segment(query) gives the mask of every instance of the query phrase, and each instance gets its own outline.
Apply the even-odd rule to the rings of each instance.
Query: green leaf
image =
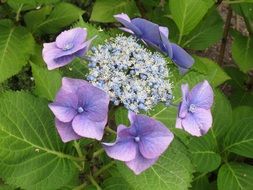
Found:
[[[249,106],[253,106],[253,92],[247,90],[247,86],[246,86],[245,82],[249,80],[249,76],[244,73],[236,68],[232,67],[227,67],[229,68],[225,68],[225,70],[231,78],[231,80],[227,81],[227,83],[231,90],[229,90],[233,93],[230,93],[228,97],[231,103],[232,107],[235,107],[244,105]]]
[[[251,119],[253,115],[253,107],[245,106],[240,106],[233,110],[233,121],[238,121],[242,119],[242,118],[245,119]]]
[[[206,13],[207,13],[209,7],[208,7],[206,3],[203,2],[203,0],[170,0],[169,3],[170,10],[172,15],[173,19],[177,25],[180,32],[180,37],[187,34],[192,31],[203,18]]]
[[[253,57],[253,38],[251,37],[246,37],[239,34],[236,34],[232,47],[232,56],[236,63],[243,72],[246,72],[253,68],[253,61],[252,63]]]
[[[90,20],[92,21],[108,23],[109,22],[114,22],[116,21],[113,16],[116,14],[125,13],[129,15],[131,17],[135,15],[138,15],[139,13],[134,0],[96,0],[95,4],[94,4]]]
[[[46,6],[38,10],[31,11],[26,14],[25,13],[24,19],[26,24],[29,29],[29,30],[33,32],[37,30],[38,26],[38,24],[39,24],[43,23],[50,14],[52,12],[53,6]]]
[[[44,68],[38,66],[32,63],[31,65],[32,67],[32,72],[35,82],[35,94],[42,97],[47,98],[48,100],[52,100],[56,97],[55,96],[61,85],[61,76],[59,72],[59,71],[56,70],[50,71]]]
[[[252,15],[253,7],[253,0],[244,0],[244,4],[243,2],[236,4],[232,6],[234,11],[238,14],[242,16],[243,17],[248,30],[250,34],[253,34],[253,13]]]
[[[213,138],[210,131],[208,134],[201,137],[193,137],[189,144],[187,145],[191,154],[193,164],[195,165],[196,169],[196,171],[201,172],[209,172],[213,171],[218,168],[221,162],[221,158],[219,154],[217,154],[217,145],[213,139]]]
[[[129,120],[128,119],[128,111],[127,109],[123,107],[119,107],[115,112],[115,122],[117,126],[121,124],[123,124],[127,126],[131,125],[130,124]]]
[[[5,184],[2,180],[1,178],[0,180],[0,190],[15,190],[16,188],[7,184]]]
[[[200,174],[200,177],[196,177],[192,183],[192,188],[191,186],[190,190],[214,190],[212,189],[211,189],[210,185],[211,185],[208,180],[208,176],[206,175]]]
[[[211,46],[222,38],[223,30],[223,21],[221,17],[216,9],[212,9],[204,18],[193,31],[191,31],[188,35],[183,38],[182,46],[188,48],[196,50],[203,50]]]
[[[228,100],[222,92],[218,90],[215,90],[215,94],[213,108],[212,107],[213,121],[213,125],[212,129],[214,133],[216,138],[219,140],[223,140],[224,136],[229,130],[232,123],[232,109],[229,101]]]
[[[79,19],[80,15],[81,15],[85,12],[81,10],[81,9],[71,4],[67,3],[58,3],[51,11],[51,7],[44,7],[44,8],[40,10],[36,10],[28,12],[24,17],[26,25],[28,26],[32,32],[32,33],[41,34],[50,34],[58,32],[64,27],[71,25],[74,22]]]
[[[1,20],[0,23],[0,29],[1,33],[0,40],[0,69],[1,73],[0,78],[0,82],[1,82],[12,76],[16,74],[21,70],[24,65],[26,65],[30,55],[32,54],[34,46],[34,40],[31,34],[23,27],[18,26],[18,27],[14,26],[12,22],[8,20]]]
[[[129,184],[121,177],[111,177],[107,179],[103,182],[102,186],[103,188],[103,190],[121,190],[119,189],[126,190],[132,190],[132,188],[130,188]]]
[[[78,58],[75,58],[71,63],[60,69],[61,70],[63,74],[62,75],[66,77],[82,79],[85,79],[88,72],[89,71],[87,66],[87,62],[82,59]]]
[[[132,188],[132,189],[137,190],[163,190],[168,189],[179,190],[183,190],[187,189],[190,185],[191,179],[192,179],[193,167],[189,159],[185,153],[186,151],[184,147],[178,140],[174,139],[174,140],[168,149],[159,159],[153,166],[141,174],[136,176],[130,169],[125,166],[122,162],[118,164],[118,169],[121,174]]]
[[[168,107],[162,104],[159,104],[150,111],[149,115],[155,119],[159,120],[160,121],[166,125],[170,129],[175,127],[175,123],[177,115],[177,108],[176,106],[172,106]]]
[[[59,2],[61,0],[7,0],[8,5],[17,12],[20,8],[20,10],[23,11],[34,9],[41,6],[42,5],[47,4],[51,4]]]
[[[211,60],[207,58],[199,57],[195,57],[195,60],[196,62],[193,68],[191,69],[195,69],[197,70],[201,73],[205,75],[206,75],[207,78],[206,78],[214,87],[218,86],[223,83],[230,78],[223,70],[218,64]],[[200,64],[202,64],[200,70]]]
[[[250,109],[243,107],[245,108],[239,108],[238,107],[239,111],[235,110],[234,112],[236,113],[238,120],[233,121],[233,123],[231,127],[230,125],[230,130],[225,139],[225,146],[224,151],[226,150],[246,157],[253,158],[253,154],[252,150],[253,144],[253,127],[252,129],[253,123],[253,116],[252,118],[253,113],[253,109]],[[249,115],[245,115],[245,112],[249,111],[250,110],[251,116],[250,118]],[[247,109],[244,112],[243,109]]]
[[[195,62],[191,70],[187,73],[179,80],[175,82],[174,91],[173,89],[174,103],[178,103],[181,98],[181,85],[184,84],[188,84],[191,88],[197,84],[197,83],[202,82],[207,79],[209,83],[214,87],[216,87],[224,82],[230,78],[220,67],[218,64],[206,58],[202,58],[200,57],[194,56]]]
[[[42,99],[33,96],[23,92],[8,92],[0,96],[0,160],[1,158],[0,167],[1,172],[0,176],[9,184],[30,190],[55,189],[59,188],[74,181],[73,178],[78,178],[78,170],[74,163],[76,158],[68,154],[71,150],[67,148],[66,144],[62,143],[58,135],[54,126],[54,120],[48,108],[48,102]]]
[[[221,190],[248,190],[253,189],[253,166],[246,164],[240,163],[225,163],[220,169],[218,175],[218,189]]]
[[[35,52],[31,55],[30,60],[32,62],[37,65],[41,67],[45,67],[46,65],[46,64],[43,59],[42,54],[42,46],[38,44],[35,44],[34,51]]]

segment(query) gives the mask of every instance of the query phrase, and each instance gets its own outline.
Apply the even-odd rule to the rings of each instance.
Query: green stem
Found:
[[[81,167],[82,169],[80,170],[83,170],[85,165],[85,157],[82,152],[79,144],[77,141],[74,141],[73,147],[74,146],[77,152],[79,157],[82,158]]]
[[[81,150],[79,143],[76,141],[74,141],[74,146],[77,152],[79,157],[84,157],[84,156]]]
[[[74,188],[71,190],[83,190],[85,188],[86,184],[87,183],[85,183],[81,184],[81,185]]]
[[[108,164],[103,166],[103,167],[96,172],[94,174],[95,179],[96,178],[102,173],[111,167],[115,164],[115,161],[113,161],[109,163]]]
[[[91,174],[88,176],[88,178],[93,185],[98,189],[96,190],[102,190],[98,183],[97,183]]]
[[[178,42],[177,44],[180,45],[182,40],[183,35],[181,31],[180,32]]]
[[[21,4],[17,11],[16,16],[16,22],[18,22],[20,17],[20,13],[23,7],[23,4]]]
[[[104,149],[102,148],[100,149],[95,152],[94,152],[92,157],[94,158],[98,156],[104,152]]]
[[[115,134],[117,134],[115,131],[108,127],[106,127],[105,130],[110,133]]]

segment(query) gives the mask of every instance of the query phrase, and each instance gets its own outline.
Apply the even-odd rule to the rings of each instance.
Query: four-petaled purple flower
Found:
[[[172,59],[177,66],[178,66],[181,73],[185,73],[193,64],[194,63],[194,59],[182,48],[176,44],[175,43],[171,43],[168,38],[169,36],[169,31],[167,27],[162,27],[156,24],[144,19],[140,18],[136,18],[131,20],[128,16],[128,15],[122,13],[114,16],[117,20],[125,26],[120,28],[124,31],[128,32],[135,35],[138,38],[142,39],[143,42],[157,49],[162,52],[163,52]]]
[[[62,86],[57,94],[54,102],[48,105],[56,117],[55,121],[57,129],[61,137],[63,142],[66,142],[84,137],[100,140],[102,139],[104,132],[104,128],[107,122],[108,109],[109,101],[109,96],[103,91],[89,83],[83,80],[67,78],[65,76],[62,80]]]
[[[50,70],[61,67],[68,64],[69,63],[76,57],[82,57],[88,50],[91,43],[92,39],[85,41],[87,36],[87,30],[84,28],[76,28],[65,31],[58,35],[55,42],[48,43],[44,43],[43,46],[43,58],[46,63],[49,70]]]
[[[213,103],[213,91],[211,87],[207,81],[205,80],[204,82],[197,84],[190,92],[187,84],[181,86],[182,92],[182,101],[179,106],[178,117],[177,116],[176,128],[180,128],[195,136],[201,136],[207,133],[209,129],[212,125],[212,120],[211,107]]]
[[[129,168],[134,171],[135,174],[139,174],[150,167],[157,161],[159,157],[167,148],[172,141],[174,136],[163,124],[149,117],[142,115],[137,115],[133,112],[129,112],[129,118],[131,125],[129,128],[123,125],[119,125],[117,131],[117,140],[113,143],[103,143],[104,148],[108,156],[115,159],[119,160],[124,161]]]

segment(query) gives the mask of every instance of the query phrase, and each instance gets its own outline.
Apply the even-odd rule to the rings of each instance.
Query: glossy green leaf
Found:
[[[132,190],[132,189],[128,183],[123,179],[125,178],[119,177],[111,177],[107,179],[103,182],[102,186],[103,188],[103,190],[121,190],[119,189],[126,190]]]
[[[249,76],[236,68],[232,67],[227,67],[229,68],[225,68],[225,70],[231,78],[232,79],[227,81],[227,85],[230,89],[229,88],[228,99],[230,100],[232,107],[236,107],[244,105],[247,106],[253,106],[253,92],[248,90],[247,89],[247,85],[244,83],[249,80]]]
[[[253,61],[252,63],[253,57],[253,38],[249,37],[247,37],[237,34],[235,37],[232,47],[232,56],[236,63],[243,72],[246,72],[253,68]]]
[[[48,102],[44,100],[23,92],[8,92],[0,96],[0,160],[1,158],[0,167],[0,176],[9,184],[20,187],[23,189],[32,190],[57,189],[67,184],[72,183],[78,176],[78,170],[74,163],[76,158],[68,154],[70,151],[64,143],[60,139],[54,126],[54,120],[48,108]]]
[[[49,99],[47,100],[52,100],[56,97],[55,96],[61,85],[61,78],[62,78],[58,70],[56,70],[50,71],[45,68],[40,67],[34,64],[30,64],[32,65],[32,71],[35,82],[35,94],[42,97]]]
[[[192,161],[196,168],[196,171],[201,172],[210,172],[218,168],[221,162],[221,158],[219,154],[217,154],[217,145],[211,133],[211,131],[209,131],[209,133],[201,137],[194,137],[187,146],[188,146],[190,153],[191,153]]]
[[[128,117],[128,111],[127,109],[123,107],[119,107],[115,112],[115,122],[117,126],[121,124],[123,124],[127,126],[131,125],[130,124]]]
[[[220,40],[222,38],[223,30],[223,22],[221,17],[216,9],[212,9],[203,19],[196,27],[196,28],[183,38],[182,46],[188,48],[196,50],[203,50],[209,47]]]
[[[125,13],[129,15],[131,17],[138,14],[139,13],[134,0],[96,0],[96,1],[93,8],[90,20],[92,21],[108,23],[109,22],[116,22],[116,21],[113,16],[116,14]]]
[[[248,109],[246,106],[246,111],[242,111],[243,108],[238,108],[240,112],[237,111],[237,109],[233,112],[236,112],[236,118],[238,118],[238,120],[234,120],[232,126],[230,126],[230,130],[227,134],[225,140],[225,146],[224,150],[232,152],[246,157],[253,158],[253,154],[252,150],[253,144],[253,127],[252,129],[253,123],[253,117],[249,117],[248,115],[245,115],[245,112],[250,110],[251,115],[253,115],[253,109]]]
[[[58,2],[61,0],[7,0],[8,5],[13,9],[16,11],[20,10],[23,11],[34,9],[38,7],[38,9],[41,5],[48,4],[53,4]]]
[[[202,1],[204,0],[170,0],[169,3],[171,14],[173,18],[179,29],[181,37],[187,34],[192,31],[203,18],[206,13],[207,13],[208,9],[209,8],[207,4]]]
[[[213,119],[213,125],[212,129],[214,134],[217,139],[217,140],[221,140],[225,137],[224,136],[229,130],[232,123],[232,109],[230,103],[226,97],[221,91],[217,90],[215,90],[214,102],[213,105],[212,109]]]
[[[235,4],[232,6],[234,11],[238,14],[241,15],[244,19],[246,25],[249,32],[250,33],[252,34],[253,32],[253,0],[244,0],[243,2],[236,4]]]
[[[208,180],[208,176],[207,175],[203,175],[203,173],[199,174],[199,176],[196,176],[196,177],[193,181],[191,185],[193,186],[189,189],[192,190],[214,190],[212,189],[211,189],[211,185]]]
[[[1,71],[0,78],[0,82],[2,82],[8,78],[16,74],[20,71],[21,71],[22,67],[26,65],[28,60],[30,56],[33,52],[34,44],[34,40],[32,36],[24,27],[16,26],[9,20],[1,20],[0,23],[0,29],[1,33],[0,38],[0,73]]]
[[[235,163],[231,162],[233,163],[227,163],[222,166],[219,171],[218,176],[218,190],[248,190],[253,189],[253,166],[247,164],[241,163]]]
[[[28,12],[24,17],[26,25],[28,26],[32,32],[32,33],[41,34],[49,34],[59,32],[62,28],[70,25],[74,22],[78,20],[80,16],[85,12],[81,10],[81,9],[71,4],[67,3],[58,3],[52,10],[52,12],[50,7],[44,7],[44,8],[40,10],[36,10]]]

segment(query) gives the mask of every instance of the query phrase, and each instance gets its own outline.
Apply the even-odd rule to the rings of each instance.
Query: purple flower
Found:
[[[197,84],[190,92],[187,84],[181,86],[182,92],[182,101],[179,106],[178,116],[177,119],[176,124],[176,128],[184,129],[186,131],[192,135],[197,136],[201,136],[207,133],[209,129],[212,125],[212,120],[211,107],[213,103],[213,91],[211,87],[208,82],[208,81],[205,80],[204,82]]]
[[[119,125],[117,131],[117,140],[113,143],[103,143],[106,153],[112,158],[119,160],[124,161],[129,168],[134,171],[135,174],[139,174],[153,165],[157,161],[159,157],[167,148],[172,141],[174,136],[163,124],[153,119],[143,115],[137,115],[133,112],[129,112],[129,118],[131,125],[129,128],[123,125]]]
[[[175,43],[171,43],[168,38],[169,36],[169,31],[167,27],[162,27],[156,24],[144,19],[140,18],[136,18],[131,20],[128,16],[128,15],[122,13],[114,16],[114,17],[121,23],[126,27],[119,28],[124,31],[128,32],[143,40],[144,42],[145,43],[155,48],[164,53],[173,60],[175,64],[179,67],[181,73],[185,73],[193,64],[194,63],[194,59],[182,48],[176,44]]]
[[[63,142],[66,142],[84,137],[96,139],[101,140],[104,132],[104,128],[107,122],[107,118],[109,101],[109,96],[103,91],[89,83],[83,80],[67,78],[62,78],[62,86],[58,92],[56,96],[55,101],[48,106],[52,111],[56,117],[55,122],[58,131],[61,137]]]
[[[88,50],[91,43],[92,39],[85,41],[87,36],[87,32],[85,28],[76,28],[65,31],[58,35],[55,42],[48,43],[44,43],[43,46],[43,50],[42,52],[44,61],[45,61],[49,70],[50,70],[61,67],[68,64],[69,63],[76,57],[82,57]]]

